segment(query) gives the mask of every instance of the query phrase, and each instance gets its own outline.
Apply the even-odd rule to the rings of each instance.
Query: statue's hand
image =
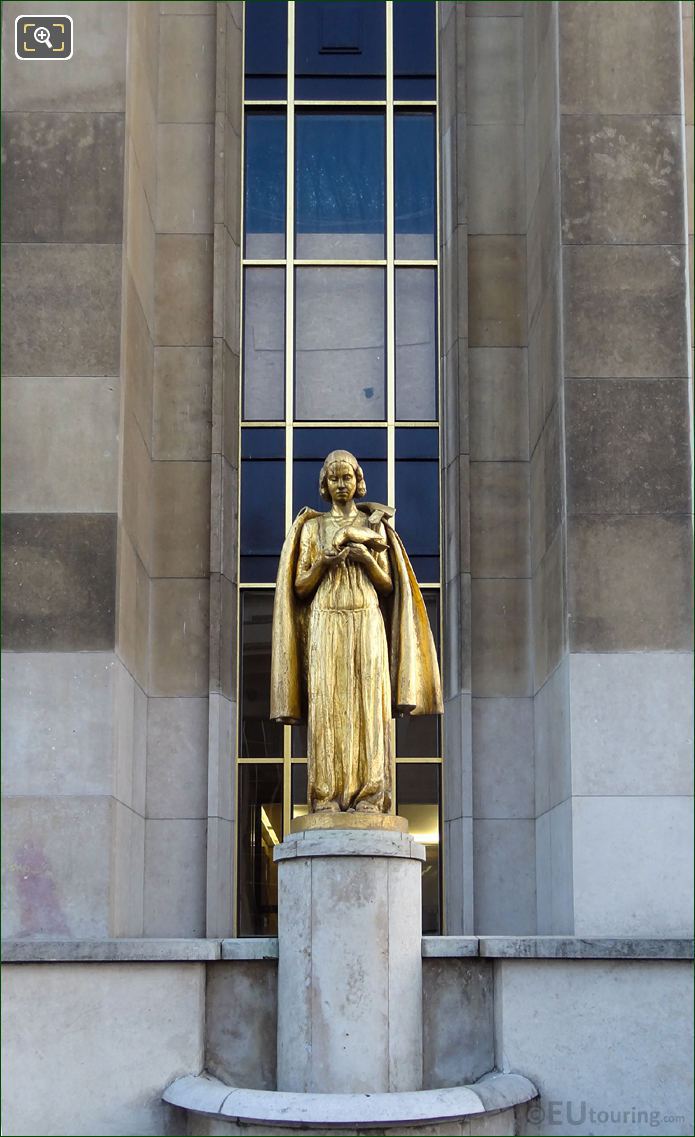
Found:
[[[324,568],[329,568],[341,563],[345,560],[348,553],[348,548],[337,549],[333,548],[328,548],[323,551],[321,555],[321,563]]]
[[[373,561],[372,556],[364,544],[360,544],[346,546],[345,551],[349,560],[359,563],[366,564]]]

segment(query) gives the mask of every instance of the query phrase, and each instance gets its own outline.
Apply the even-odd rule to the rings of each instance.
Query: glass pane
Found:
[[[437,418],[437,405],[436,273],[434,269],[397,269],[395,275],[396,346],[396,414],[398,419],[424,420]]]
[[[400,113],[395,116],[395,254],[397,259],[432,259],[436,256],[435,233],[435,115],[428,113]]]
[[[276,0],[264,0],[263,3],[245,3],[245,98],[250,99],[285,99],[287,92],[287,3]]]
[[[282,766],[273,764],[239,766],[238,922],[239,936],[277,936],[277,867],[273,861],[273,848],[282,841]]]
[[[241,592],[241,616],[242,624],[241,647],[241,695],[240,756],[254,758],[283,757],[283,728],[281,724],[270,720],[270,677],[273,592]]]
[[[245,156],[245,256],[251,259],[282,259],[285,255],[286,140],[286,115],[249,114],[246,119]]]
[[[396,488],[397,528],[414,566],[416,557],[437,558],[439,551],[439,465],[436,457],[438,432],[430,428],[401,428],[396,430]],[[437,580],[440,574],[422,576],[415,570],[420,580]]]
[[[385,501],[387,489],[386,456],[386,431],[382,429],[356,428],[298,428],[294,434],[293,509],[294,515],[303,505],[322,510],[328,509],[328,504],[320,498],[318,483],[322,464],[328,453],[335,449],[345,449],[353,453],[361,464],[367,485],[367,500]]]
[[[435,63],[435,3],[418,0],[409,0],[408,3],[393,3],[394,23],[394,98],[401,99],[432,100],[436,98]]]
[[[341,268],[303,268],[296,271],[296,419],[379,420],[385,417],[385,362],[384,273],[383,269]]]
[[[306,764],[292,764],[291,787],[292,813],[292,819],[297,817],[304,816],[308,813],[308,790],[307,769]]]
[[[245,270],[244,314],[244,388],[243,415],[245,420],[284,420],[284,388],[285,272],[284,268],[250,268]]]
[[[379,259],[384,257],[385,130],[383,114],[301,114],[296,118],[296,256],[300,259]]]
[[[291,743],[291,752],[292,758],[302,758],[306,759],[308,750],[307,735],[307,727],[305,723],[292,726]]]
[[[241,578],[243,582],[271,582],[275,580],[280,550],[285,536],[284,502],[285,467],[284,458],[284,431],[279,428],[247,428],[242,431],[241,505],[240,530]]]
[[[363,99],[376,100],[385,98],[385,5],[383,0],[369,0],[357,3],[341,1],[298,0],[295,6],[296,49],[295,54],[296,71],[295,94],[297,99]]]
[[[409,830],[416,840],[425,846],[426,860],[423,866],[422,885],[422,908],[423,934],[439,934],[440,928],[440,768],[438,764],[403,763],[396,766],[396,788],[397,814],[406,818],[409,823]]]
[[[441,754],[440,743],[440,716],[414,716],[404,715],[396,718],[396,757],[437,757]],[[439,658],[439,594],[433,590],[423,594],[428,616]]]

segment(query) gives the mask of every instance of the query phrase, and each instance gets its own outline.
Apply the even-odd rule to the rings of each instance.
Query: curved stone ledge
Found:
[[[333,1129],[405,1126],[419,1123],[430,1124],[455,1121],[481,1114],[506,1110],[533,1100],[539,1094],[533,1083],[521,1075],[492,1072],[471,1085],[420,1091],[366,1094],[310,1094],[233,1088],[206,1074],[185,1076],[172,1083],[162,1095],[164,1101],[179,1108],[231,1122],[253,1125],[267,1124],[290,1129]]]
[[[296,858],[313,857],[343,857],[350,856],[381,857],[425,860],[425,848],[406,833],[388,830],[316,829],[289,834],[280,845],[275,846],[273,853],[275,862]]]

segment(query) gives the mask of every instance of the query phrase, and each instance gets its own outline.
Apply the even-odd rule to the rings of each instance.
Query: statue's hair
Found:
[[[319,479],[319,491],[321,498],[328,501],[330,497],[327,486],[327,477],[330,466],[337,462],[345,462],[351,465],[355,474],[357,484],[355,496],[361,498],[366,495],[366,484],[363,471],[353,454],[345,450],[335,450],[328,454],[322,467]]]

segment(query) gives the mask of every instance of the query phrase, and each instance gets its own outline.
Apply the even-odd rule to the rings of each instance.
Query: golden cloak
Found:
[[[439,714],[443,712],[440,676],[435,647],[422,594],[402,542],[386,518],[384,525],[388,541],[394,593],[381,602],[389,648],[392,714],[410,713],[416,715]],[[278,570],[273,614],[270,717],[285,723],[298,723],[306,717],[306,622],[311,600],[299,600],[294,587],[302,526],[307,520],[319,516],[319,511],[304,507],[297,516],[284,542]]]

